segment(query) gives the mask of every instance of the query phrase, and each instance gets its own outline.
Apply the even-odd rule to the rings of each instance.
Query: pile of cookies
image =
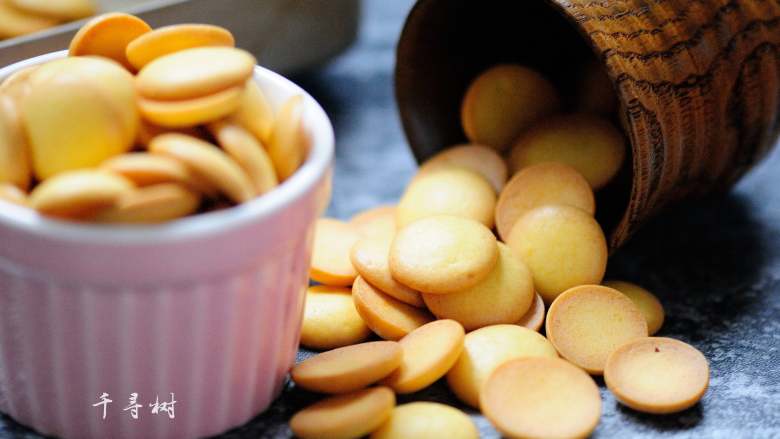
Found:
[[[0,198],[33,208],[45,215],[67,219],[105,223],[155,223],[245,202],[268,192],[292,175],[304,160],[309,141],[302,127],[303,96],[290,97],[276,113],[253,77],[256,61],[250,53],[235,47],[230,31],[216,26],[200,24],[175,25],[154,29],[137,17],[119,12],[95,17],[81,28],[70,43],[69,57],[22,69],[5,79],[0,86]]]
[[[670,338],[652,337],[663,325],[665,311],[656,297],[642,287],[623,281],[603,282],[609,252],[603,230],[595,218],[595,191],[608,185],[620,170],[626,154],[622,135],[606,115],[615,108],[609,85],[594,93],[605,79],[597,74],[579,99],[577,114],[561,114],[561,101],[554,87],[542,76],[527,67],[502,65],[488,70],[474,81],[463,100],[463,127],[472,144],[450,147],[423,163],[397,205],[377,207],[357,215],[347,222],[326,218],[317,222],[310,275],[316,283],[307,293],[300,344],[324,352],[295,365],[290,376],[298,387],[331,396],[297,413],[290,421],[291,430],[301,438],[356,438],[370,433],[372,438],[477,438],[478,432],[468,415],[455,408],[432,402],[416,402],[395,406],[395,394],[415,393],[444,377],[451,391],[465,404],[478,409],[506,437],[586,437],[596,428],[601,414],[601,396],[592,375],[601,376],[620,402],[638,411],[669,414],[696,404],[708,387],[709,367],[703,355],[692,346]]]
[[[95,11],[95,3],[91,0],[0,0],[0,39],[11,38],[39,31],[56,26],[62,23],[76,20],[93,15]]]

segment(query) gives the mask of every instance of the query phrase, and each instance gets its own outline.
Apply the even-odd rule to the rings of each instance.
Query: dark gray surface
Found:
[[[680,414],[665,416],[643,415],[620,406],[602,384],[603,416],[594,436],[609,438],[641,437],[780,438],[780,150],[776,152],[727,195],[674,208],[648,225],[636,238],[610,260],[609,277],[636,281],[658,294],[667,311],[667,320],[659,335],[675,337],[697,346],[711,362],[711,387],[701,404]],[[334,196],[328,215],[345,218],[364,208],[398,199],[415,166],[404,140],[393,101],[392,74],[395,41],[411,1],[407,0],[370,0],[366,2],[364,26],[356,46],[324,70],[295,78],[321,102],[334,120],[338,144]],[[317,396],[289,387],[269,410],[245,426],[223,435],[222,439],[291,438],[286,422],[296,410],[316,400]],[[461,407],[441,382],[419,393],[400,398],[401,402],[416,400],[442,401]],[[0,416],[0,439],[39,437]],[[475,420],[485,438],[499,437],[486,420],[475,413]]]

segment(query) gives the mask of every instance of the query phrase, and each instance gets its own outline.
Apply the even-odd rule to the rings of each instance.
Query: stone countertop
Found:
[[[611,258],[607,277],[635,281],[656,293],[664,304],[668,317],[659,335],[678,338],[699,348],[711,362],[711,387],[701,403],[679,414],[662,416],[644,415],[621,406],[599,380],[603,402],[603,415],[594,437],[780,438],[780,188],[780,148],[724,196],[675,207],[647,225],[638,236]],[[366,0],[363,27],[355,45],[342,56],[320,70],[297,76],[295,80],[323,104],[333,121],[338,141],[333,200],[327,215],[344,218],[371,206],[397,200],[416,167],[406,145],[394,103],[392,84],[395,43],[411,0]],[[294,412],[318,398],[290,385],[268,411],[243,426],[224,435],[220,439],[292,438],[286,422]],[[441,382],[423,391],[399,398],[399,402],[425,400],[449,403],[471,412],[484,438],[500,437],[484,418],[460,404]],[[0,415],[0,439],[40,439],[37,435]],[[311,354],[302,350],[300,358]]]

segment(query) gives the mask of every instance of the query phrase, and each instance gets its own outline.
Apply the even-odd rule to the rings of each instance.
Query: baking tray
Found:
[[[360,0],[142,0],[98,0],[100,12],[113,11],[123,11],[138,15],[154,27],[178,23],[208,23],[225,27],[234,34],[237,46],[251,51],[263,66],[282,73],[291,73],[316,66],[328,60],[346,48],[356,38],[360,13]],[[74,34],[87,19],[65,24],[32,34],[0,41],[0,66],[38,55],[66,48]]]

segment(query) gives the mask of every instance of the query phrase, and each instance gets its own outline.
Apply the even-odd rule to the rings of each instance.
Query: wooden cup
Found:
[[[462,97],[473,77],[497,63],[519,63],[539,70],[557,85],[565,97],[574,94],[580,65],[595,55],[607,71],[620,101],[618,116],[631,148],[622,173],[599,196],[599,219],[608,234],[611,250],[623,244],[648,218],[672,202],[728,188],[775,144],[780,130],[780,3],[776,0],[419,0],[408,18],[397,48],[396,95],[403,125],[415,156],[420,162],[442,148],[465,141],[459,114]]]

